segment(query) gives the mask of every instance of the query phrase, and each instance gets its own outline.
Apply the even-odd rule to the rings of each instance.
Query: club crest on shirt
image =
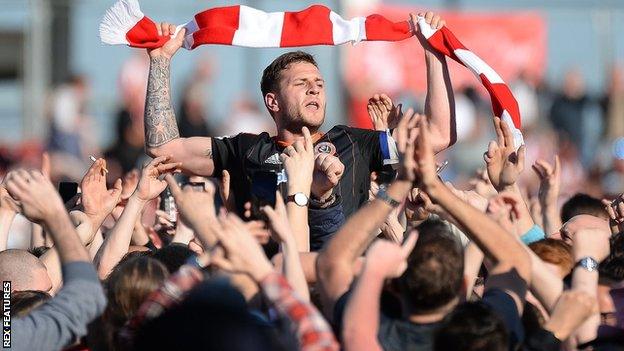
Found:
[[[317,144],[314,148],[315,154],[325,153],[326,154],[334,155],[336,152],[336,148],[332,143],[328,142],[322,142]]]

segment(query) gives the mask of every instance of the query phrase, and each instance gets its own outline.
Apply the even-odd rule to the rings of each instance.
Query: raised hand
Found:
[[[275,208],[271,208],[270,206],[265,206],[261,209],[266,215],[269,221],[268,223],[271,229],[272,237],[277,243],[285,243],[294,241],[294,238],[288,217],[287,210],[281,195],[277,191],[276,198]]]
[[[560,188],[561,177],[560,162],[558,155],[556,155],[555,158],[554,166],[543,160],[537,160],[533,166],[533,169],[540,179],[539,199],[542,206],[556,206]]]
[[[510,186],[514,185],[519,177],[520,173],[524,170],[525,156],[525,146],[523,145],[516,151],[514,144],[513,135],[508,125],[499,118],[495,116],[494,121],[497,136],[497,140],[489,143],[487,152],[483,155],[486,163],[488,175],[492,184],[497,191],[501,191]]]
[[[213,265],[227,272],[234,273],[241,273],[249,275],[254,281],[258,282],[262,281],[265,277],[273,271],[273,267],[260,245],[249,232],[242,221],[235,214],[219,215],[219,221],[221,229],[216,231],[221,246],[225,252],[225,256],[214,255],[211,259]]]
[[[439,29],[446,25],[446,22],[438,15],[433,12],[429,11],[429,12],[414,14],[410,14],[410,24],[412,27],[412,29],[422,46],[428,51],[433,52],[430,45],[422,34],[418,25],[418,17],[423,17],[426,23],[430,25],[434,29]]]
[[[3,183],[0,187],[0,212],[14,215],[19,212],[19,206],[17,202],[11,197],[6,189]]]
[[[391,99],[385,94],[376,94],[368,100],[367,110],[370,118],[373,124],[374,129],[378,131],[384,131],[395,128],[402,114],[402,105],[394,106]]]
[[[169,160],[169,156],[161,156],[154,159],[143,168],[138,185],[133,195],[137,197],[140,200],[146,202],[155,198],[167,187],[167,182],[163,179],[158,178],[165,174],[174,172],[179,169],[182,163],[165,163]]]
[[[602,202],[609,215],[610,219],[610,223],[611,229],[613,234],[619,233],[620,231],[624,231],[624,194],[620,194],[616,199],[612,201],[604,199],[603,198]]]
[[[412,232],[407,237],[403,244],[399,245],[386,240],[378,239],[372,244],[366,255],[366,269],[372,269],[379,273],[386,278],[395,278],[401,276],[407,267],[407,259],[415,245],[418,237],[417,232]]]
[[[333,188],[338,184],[344,172],[345,167],[338,157],[325,153],[320,153],[316,155],[315,160],[312,185],[311,186],[311,193],[318,199],[323,200],[331,196]]]
[[[184,28],[174,37],[173,37],[162,46],[162,47],[154,49],[148,49],[148,52],[151,58],[162,56],[170,60],[180,47],[181,48],[184,42],[184,38],[186,33],[186,29]],[[176,30],[176,26],[172,24],[163,21],[160,25],[157,25],[158,31],[159,36],[170,36],[174,34]]]
[[[177,209],[183,220],[191,226],[197,234],[196,228],[209,219],[216,219],[216,214],[214,205],[215,187],[212,182],[208,182],[204,183],[204,191],[196,191],[189,187],[181,189],[171,174],[166,174],[165,179],[174,197]]]
[[[592,257],[599,262],[603,261],[609,254],[610,250],[610,240],[611,232],[607,221],[601,218],[589,215],[577,215],[564,224],[561,230],[562,236],[564,240],[572,242],[573,252],[575,259],[579,259],[586,256]]]
[[[394,132],[394,138],[396,142],[399,156],[399,166],[397,179],[404,180],[412,182],[416,181],[417,175],[415,171],[416,166],[416,162],[414,158],[415,154],[415,142],[418,135],[418,130],[417,126],[418,122],[426,119],[421,115],[415,114],[413,109],[409,108],[399,121]]]
[[[9,195],[19,203],[21,210],[20,212],[32,222],[39,223],[53,221],[59,211],[65,212],[61,198],[57,191],[50,181],[39,171],[28,171],[21,169],[8,173],[4,183]]]
[[[303,127],[302,131],[304,138],[303,142],[298,139],[293,145],[286,147],[280,157],[288,178],[288,183],[289,195],[299,192],[301,192],[309,196],[310,192],[315,164],[314,159],[314,149],[312,139],[309,131],[307,127]]]
[[[470,179],[469,183],[473,188],[474,191],[481,196],[487,199],[494,196],[498,193],[492,184],[490,180],[486,168],[481,168],[477,170],[475,175]]]
[[[107,189],[106,180],[106,174],[104,170],[106,167],[106,161],[103,159],[98,159],[91,165],[81,182],[81,203],[85,214],[91,218],[96,224],[110,214],[120,201],[122,192],[122,183],[121,179],[117,179],[111,189]]]
[[[550,331],[560,340],[565,340],[584,322],[593,314],[598,312],[598,305],[596,299],[592,296],[582,291],[574,290],[569,290],[562,293],[550,317],[549,321],[545,324],[544,328]]]

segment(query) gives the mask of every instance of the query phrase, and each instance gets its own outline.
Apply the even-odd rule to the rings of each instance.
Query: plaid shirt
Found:
[[[291,320],[295,328],[296,335],[302,350],[308,351],[327,350],[339,350],[339,346],[332,332],[331,328],[315,307],[298,297],[292,288],[281,274],[274,272],[263,279],[260,286],[266,297],[273,305],[279,314]],[[156,318],[166,310],[179,303],[183,300],[185,293],[201,282],[203,278],[202,272],[197,268],[191,265],[184,265],[174,274],[169,277],[158,290],[152,292],[141,306],[135,315],[120,332],[120,337],[125,345],[130,346],[136,331],[147,321]]]

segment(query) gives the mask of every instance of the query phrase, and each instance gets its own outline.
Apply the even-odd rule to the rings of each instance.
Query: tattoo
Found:
[[[179,137],[179,133],[175,116],[170,97],[170,60],[163,57],[156,57],[150,59],[150,68],[148,82],[144,119],[145,137],[145,142],[147,147],[157,147]]]

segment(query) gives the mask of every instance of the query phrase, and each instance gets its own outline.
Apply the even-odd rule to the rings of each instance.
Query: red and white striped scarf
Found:
[[[323,5],[313,5],[304,10],[296,12],[276,12],[268,13],[243,5],[208,9],[195,15],[192,20],[183,25],[177,26],[176,35],[182,28],[186,28],[184,47],[190,50],[205,44],[217,44],[250,47],[290,47],[320,45],[338,45],[350,42],[354,44],[363,41],[398,41],[406,39],[414,35],[409,21],[393,22],[380,15],[375,14],[346,20]],[[435,30],[425,22],[424,18],[419,18],[418,25],[423,34],[433,48],[468,68],[478,77],[490,95],[494,114],[508,124],[513,132],[516,148],[522,144],[521,121],[518,105],[509,88],[498,74],[480,58],[462,44],[446,26]],[[159,36],[156,24],[142,13],[137,0],[120,0],[108,9],[100,25],[100,37],[103,43],[114,45],[123,44],[139,48],[160,48],[170,37]]]

